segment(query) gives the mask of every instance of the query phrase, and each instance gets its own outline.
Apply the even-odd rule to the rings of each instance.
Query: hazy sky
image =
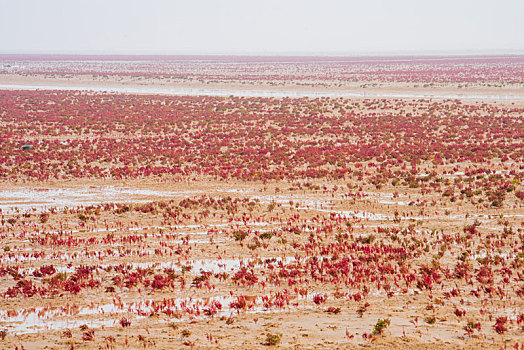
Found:
[[[507,53],[524,51],[524,0],[330,0],[317,1],[301,0],[186,0],[0,0],[0,53],[92,53],[199,54],[333,54],[467,52]]]

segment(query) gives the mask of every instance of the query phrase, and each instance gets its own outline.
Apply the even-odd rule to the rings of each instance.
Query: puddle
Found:
[[[238,296],[226,296],[214,296],[207,298],[194,298],[190,297],[158,300],[146,300],[128,303],[115,300],[113,303],[95,306],[82,307],[38,308],[15,311],[0,310],[0,321],[1,327],[7,328],[8,332],[17,334],[36,333],[46,330],[62,330],[68,328],[73,329],[85,324],[92,328],[99,328],[103,326],[113,326],[119,324],[119,314],[131,314],[128,319],[133,320],[144,318],[153,313],[171,312],[182,311],[182,319],[170,319],[169,322],[184,322],[192,315],[202,319],[212,317],[205,313],[206,307],[213,311],[214,317],[228,316],[237,313],[237,309],[229,305],[234,302],[238,301]],[[290,305],[284,305],[281,309],[274,307],[270,309],[264,307],[261,295],[253,297],[247,297],[245,310],[241,308],[240,312],[259,313],[271,313],[289,309]],[[94,315],[116,316],[115,319],[102,320],[89,318]],[[289,295],[290,299],[301,300],[305,298],[295,298],[295,294]],[[164,323],[168,321],[159,319],[156,322]],[[312,299],[312,295],[306,299]],[[88,318],[82,319],[83,315]]]
[[[218,89],[188,88],[161,86],[103,86],[71,85],[60,85],[0,84],[0,89],[9,90],[48,90],[71,91],[86,91],[115,93],[138,94],[148,94],[182,96],[220,96],[224,97],[231,96],[243,97],[294,98],[319,98],[323,97],[334,98],[425,98],[452,99],[500,100],[523,100],[524,96],[520,95],[498,95],[464,94],[414,93],[405,93],[401,92],[395,93],[367,92],[342,91],[340,92],[324,92],[285,90],[260,90],[238,89]]]
[[[16,212],[16,209],[23,211],[36,209],[36,211],[40,211],[47,210],[51,208],[63,209],[65,207],[72,207],[85,206],[103,203],[123,203],[142,203],[152,201],[151,197],[156,197],[161,198],[179,196],[186,196],[204,193],[203,191],[182,191],[178,192],[166,191],[157,191],[145,189],[139,189],[120,187],[106,186],[108,187],[90,187],[68,188],[20,188],[13,190],[6,190],[0,191],[0,209],[4,213]]]
[[[483,259],[489,256],[489,257],[493,258],[498,257],[505,259],[509,258],[514,259],[517,255],[513,254],[492,252],[481,251],[483,252],[473,254],[469,257],[473,260],[479,259],[479,258]]]
[[[399,205],[404,206],[408,205],[408,203],[404,201],[397,201],[383,200],[379,200],[378,203],[385,204]]]
[[[125,262],[102,264],[94,264],[90,265],[100,269],[104,269],[121,265],[129,266],[133,269],[141,269],[152,268],[156,270],[173,269],[174,271],[181,272],[183,267],[191,267],[190,274],[196,275],[203,271],[215,273],[213,274],[224,272],[230,273],[237,270],[242,266],[247,266],[254,263],[255,267],[259,267],[263,266],[266,260],[274,260],[274,262],[283,262],[284,265],[295,261],[295,257],[261,257],[256,259],[252,258],[216,259],[185,260],[169,261]],[[79,265],[73,266],[54,266],[58,273],[64,272],[70,274],[74,273]],[[20,268],[19,272],[28,275],[32,274],[36,268],[34,267],[28,267],[26,268]],[[95,259],[98,261],[98,255]],[[85,263],[80,264],[85,266]]]
[[[357,218],[369,220],[373,220],[377,221],[386,220],[394,218],[395,217],[388,216],[384,214],[378,214],[361,211],[341,211],[325,209],[314,209],[317,211],[332,213],[339,215],[345,218]],[[298,209],[308,209],[310,208],[305,208],[301,207]]]
[[[173,261],[169,262],[153,262],[131,263],[129,265],[136,269],[137,268],[145,268],[154,267],[161,269],[171,268],[175,271],[182,271],[182,266],[192,266],[191,273],[193,274],[197,274],[201,271],[206,271],[214,273],[227,272],[229,273],[237,270],[242,266],[246,266],[254,262],[256,267],[261,265],[257,262],[263,262],[269,259],[273,259],[277,262],[281,261],[285,264],[295,261],[295,257],[290,257],[282,258],[278,257],[272,258],[262,258],[255,259],[248,258],[226,259],[213,259],[191,260],[176,262]],[[109,266],[107,265],[101,265],[102,268]]]

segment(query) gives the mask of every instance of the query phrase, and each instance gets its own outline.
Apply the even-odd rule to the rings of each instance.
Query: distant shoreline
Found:
[[[479,54],[435,55],[436,54],[420,55],[405,54],[391,55],[280,55],[163,55],[106,54],[27,54],[5,53],[0,55],[0,62],[11,61],[178,61],[197,61],[243,63],[285,63],[289,62],[296,63],[312,63],[316,62],[323,63],[380,63],[396,62],[417,63],[433,63],[444,62],[449,63],[474,62],[478,63],[500,61],[515,61],[524,62],[524,53],[520,54],[503,54],[499,55]]]

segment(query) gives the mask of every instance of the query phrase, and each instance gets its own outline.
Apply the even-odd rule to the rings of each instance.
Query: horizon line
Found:
[[[276,59],[280,61],[284,59],[291,59],[296,60],[303,59],[325,61],[348,61],[357,62],[372,59],[378,60],[385,59],[413,60],[450,59],[475,59],[520,58],[524,57],[524,51],[508,53],[502,52],[487,52],[435,53],[426,52],[414,53],[385,53],[349,53],[345,54],[325,53],[272,53],[260,54],[254,53],[250,54],[230,53],[195,54],[187,53],[96,53],[26,53],[0,52],[0,60],[36,60],[54,60],[58,61],[67,60],[116,60],[120,59],[143,60],[180,60],[185,61],[198,60],[209,61],[213,60],[236,59],[242,60],[259,59],[265,60],[272,59]]]

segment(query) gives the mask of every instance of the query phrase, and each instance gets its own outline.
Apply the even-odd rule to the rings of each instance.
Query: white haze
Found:
[[[423,0],[325,0],[321,1],[299,0],[174,0],[0,0],[0,53],[64,53],[179,54],[311,54],[334,55],[380,53],[399,54],[422,53],[524,53],[524,0],[438,0],[433,1]]]

